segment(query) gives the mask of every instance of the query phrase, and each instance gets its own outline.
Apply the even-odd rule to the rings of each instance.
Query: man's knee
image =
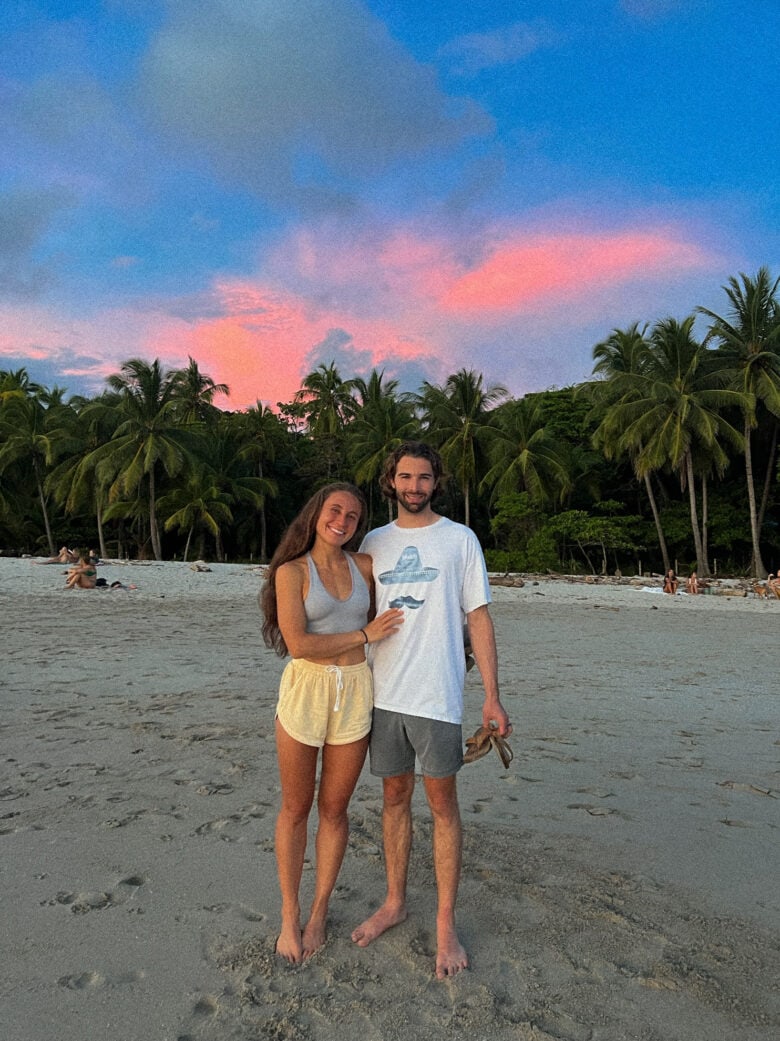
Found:
[[[383,778],[383,794],[384,804],[387,809],[394,809],[403,808],[410,805],[415,784],[414,773]]]
[[[425,778],[425,790],[430,809],[433,816],[444,820],[459,816],[459,808],[457,795],[456,778],[455,775],[445,778]]]

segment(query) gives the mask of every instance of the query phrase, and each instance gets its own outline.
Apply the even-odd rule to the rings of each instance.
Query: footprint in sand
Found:
[[[579,803],[566,805],[568,809],[580,809],[584,810],[590,815],[596,817],[604,817],[613,815],[624,816],[618,810],[605,807],[595,806],[591,804]]]
[[[43,902],[44,906],[54,906],[59,905],[69,907],[72,914],[81,915],[97,910],[102,910],[120,906],[128,902],[144,884],[147,880],[146,876],[140,875],[131,875],[119,881],[112,891],[87,891],[75,893],[60,891],[53,899]],[[129,910],[142,914],[144,908],[136,907]]]
[[[68,975],[60,977],[57,981],[58,985],[64,988],[75,990],[85,990],[98,987],[105,983],[105,979],[97,972],[89,971],[74,975]]]

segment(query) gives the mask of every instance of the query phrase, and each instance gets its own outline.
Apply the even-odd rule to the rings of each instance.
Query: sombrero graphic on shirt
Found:
[[[432,567],[423,567],[419,555],[418,549],[412,545],[403,550],[393,570],[383,572],[379,576],[379,582],[384,585],[418,582],[431,582],[439,575],[439,569]]]

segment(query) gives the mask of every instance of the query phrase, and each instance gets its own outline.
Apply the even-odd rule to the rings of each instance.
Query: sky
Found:
[[[776,0],[334,0],[4,0],[0,7],[0,369],[25,368],[33,380],[86,396],[98,393],[126,359],[141,358],[179,369],[194,357],[201,371],[230,388],[226,409],[291,401],[307,373],[334,362],[343,379],[380,369],[407,391],[469,368],[515,395],[579,383],[592,373],[592,348],[615,328],[691,314],[698,305],[727,313],[726,280],[764,265],[780,276],[778,61],[780,6]]]

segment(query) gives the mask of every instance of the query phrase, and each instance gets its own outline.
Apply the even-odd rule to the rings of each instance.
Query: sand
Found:
[[[273,709],[283,663],[261,645],[256,597],[263,579],[259,568],[221,564],[201,573],[184,564],[103,565],[100,575],[138,585],[136,591],[64,591],[61,566],[35,567],[30,560],[0,559],[3,664],[0,850],[3,1036],[12,1041],[243,1041],[258,1039],[569,1041],[770,1041],[780,1031],[780,880],[777,652],[780,604],[751,597],[665,597],[634,588],[550,582],[494,590],[503,693],[514,723],[514,763],[505,771],[495,755],[464,768],[459,781],[465,838],[459,924],[473,967],[452,981],[435,980],[430,827],[423,796],[416,793],[409,919],[365,950],[353,946],[348,934],[382,900],[381,786],[364,770],[351,806],[352,837],[332,906],[329,943],[306,965],[290,969],[272,954],[279,915],[272,832],[279,795],[273,744]],[[479,725],[481,687],[474,671],[468,676],[466,730]]]

